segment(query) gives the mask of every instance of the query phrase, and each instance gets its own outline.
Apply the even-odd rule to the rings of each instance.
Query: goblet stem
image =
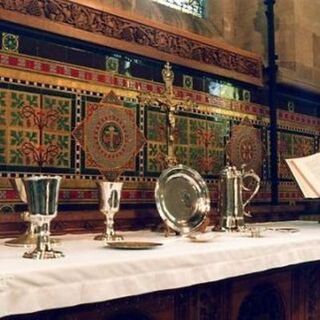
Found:
[[[115,237],[114,224],[114,213],[112,212],[107,212],[105,213],[106,217],[106,221],[105,222],[106,226],[106,230],[105,235],[106,233],[106,239],[109,240],[113,239],[114,235]]]
[[[51,251],[51,245],[49,241],[49,223],[43,223],[42,225],[38,225],[37,228],[38,237],[37,238],[37,246],[36,250],[39,251],[41,256],[44,256],[44,253],[47,251]]]
[[[112,211],[107,211],[109,212],[102,212],[105,214],[106,218],[105,225],[106,225],[105,236],[104,234],[105,241],[114,241],[123,240],[123,237],[119,235],[116,234],[114,228],[114,216],[116,212]]]

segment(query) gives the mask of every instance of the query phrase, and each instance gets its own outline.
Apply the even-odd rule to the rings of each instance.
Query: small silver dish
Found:
[[[106,245],[111,248],[115,249],[134,250],[138,250],[151,249],[157,247],[162,246],[162,243],[157,242],[143,241],[109,241],[111,242],[106,242]]]
[[[210,208],[210,202],[209,191],[205,182],[197,171],[183,165],[178,165],[163,171],[158,180],[155,189],[155,198],[158,211],[161,217],[168,227],[182,234],[187,234],[198,228],[203,223]]]

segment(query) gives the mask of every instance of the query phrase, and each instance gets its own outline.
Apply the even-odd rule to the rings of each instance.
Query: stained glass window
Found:
[[[154,1],[182,11],[199,17],[203,17],[204,13],[204,8],[205,0],[152,0]]]

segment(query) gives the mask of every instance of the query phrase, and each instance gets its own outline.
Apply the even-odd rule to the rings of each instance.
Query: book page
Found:
[[[318,196],[314,190],[310,187],[307,181],[300,173],[296,168],[296,167],[292,161],[289,161],[292,159],[287,159],[286,161],[294,177],[294,178],[303,194],[304,197],[307,198],[318,198]]]
[[[286,161],[296,180],[299,186],[305,197],[312,198],[320,198],[320,153],[317,153],[310,156],[302,157],[301,158],[287,159]]]

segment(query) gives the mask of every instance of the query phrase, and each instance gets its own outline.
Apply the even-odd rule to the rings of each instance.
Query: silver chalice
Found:
[[[36,240],[36,248],[31,252],[26,252],[23,256],[24,258],[39,259],[46,259],[64,257],[62,252],[53,250],[51,246],[50,235],[50,221],[57,215],[58,197],[61,179],[59,176],[48,177],[44,176],[35,176],[23,179],[26,195],[30,220],[31,224],[33,224],[35,228]]]
[[[123,240],[122,236],[116,234],[114,228],[114,218],[115,214],[119,211],[121,192],[123,184],[122,182],[118,182],[98,181],[97,184],[99,192],[99,207],[100,211],[107,217],[105,222],[106,226],[105,232],[101,235],[96,236],[94,239],[97,240],[114,241]]]

